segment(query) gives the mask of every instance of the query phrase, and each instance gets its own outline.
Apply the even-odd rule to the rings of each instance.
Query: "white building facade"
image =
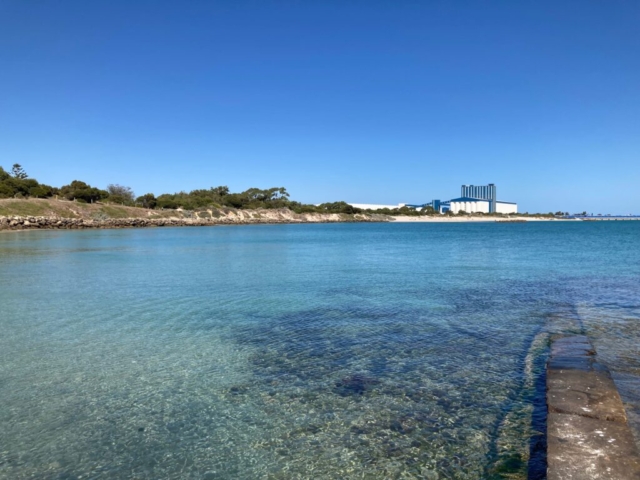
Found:
[[[459,198],[450,200],[449,205],[449,209],[452,213],[456,214],[462,211],[469,213],[490,213],[490,200],[486,200],[466,197]],[[496,201],[496,213],[507,214],[513,214],[517,213],[517,204],[509,202]]]
[[[435,200],[421,205],[411,204],[386,205],[376,204],[358,204],[354,203],[350,204],[354,207],[366,210],[397,209],[405,206],[419,210],[429,207],[442,214],[450,211],[455,214],[463,211],[471,214],[478,213],[517,214],[518,208],[516,203],[500,201],[497,200],[497,188],[495,184],[479,185],[462,185],[460,197],[447,201]]]
[[[517,203],[516,203],[497,201],[496,206],[496,211],[497,213],[506,214],[517,214],[518,210]]]
[[[353,207],[365,210],[375,210],[390,209],[388,210],[398,209],[404,207],[406,204],[403,203],[395,205],[372,204],[349,203]]]

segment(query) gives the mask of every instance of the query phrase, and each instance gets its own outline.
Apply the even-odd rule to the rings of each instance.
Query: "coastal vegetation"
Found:
[[[9,172],[0,166],[0,198],[14,198],[18,199],[35,198],[44,199],[48,198],[69,200],[82,203],[98,203],[157,210],[186,210],[193,211],[205,209],[230,208],[242,210],[271,209],[288,209],[298,214],[315,213],[357,214],[362,213],[373,213],[391,215],[416,215],[435,214],[433,210],[418,211],[408,207],[378,211],[362,210],[342,201],[323,203],[319,205],[305,204],[291,199],[285,187],[274,187],[265,189],[251,188],[239,193],[231,192],[227,186],[222,186],[156,195],[150,192],[136,197],[133,190],[129,187],[117,184],[110,184],[103,190],[78,179],[60,187],[55,187],[44,184],[29,176],[20,164],[14,164]]]
[[[104,209],[112,211],[111,217],[124,216],[123,212],[115,213],[114,207],[130,207],[160,212],[169,211],[190,211],[194,212],[213,209],[262,210],[287,209],[297,214],[344,214],[351,215],[364,213],[394,216],[435,216],[440,214],[429,206],[420,210],[405,206],[393,209],[365,210],[353,206],[343,201],[330,202],[317,205],[305,204],[291,199],[285,187],[274,187],[265,189],[250,188],[242,192],[234,193],[226,186],[222,186],[156,195],[150,192],[136,197],[132,188],[118,184],[109,184],[103,189],[91,185],[81,180],[74,180],[60,188],[41,183],[30,177],[23,167],[17,163],[8,171],[0,166],[0,199],[45,199],[73,201],[79,204],[97,204],[104,205]],[[500,213],[469,213],[461,211],[457,213],[447,212],[447,216],[490,216],[503,217]],[[544,214],[519,214],[519,216],[551,217],[569,215],[563,212]],[[33,209],[41,208],[33,204],[26,204],[16,208],[26,210],[25,214],[37,215]],[[17,214],[15,207],[11,212]],[[126,214],[131,216],[131,210]]]
[[[50,198],[27,198],[15,199],[0,199],[0,230],[115,228],[130,228],[172,226],[195,226],[253,224],[300,223],[355,222],[382,222],[392,220],[384,215],[368,214],[303,213],[298,214],[287,208],[244,210],[226,207],[191,210],[175,209],[148,209],[100,202],[89,203]]]

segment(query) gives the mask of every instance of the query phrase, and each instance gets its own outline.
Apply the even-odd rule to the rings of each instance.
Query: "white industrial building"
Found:
[[[403,203],[395,205],[372,204],[349,203],[353,207],[365,210],[375,210],[390,209],[388,210],[398,209],[407,205]]]
[[[447,202],[433,201],[434,209],[437,202],[438,206],[438,210],[442,213],[449,211],[455,214],[463,211],[467,213],[484,213],[513,214],[517,213],[517,204],[511,202],[497,201],[497,189],[495,184],[489,184],[480,186],[470,185],[462,185],[461,190],[461,197],[450,200]]]
[[[456,214],[462,211],[468,213],[482,213],[515,214],[519,211],[516,203],[501,201],[497,201],[497,189],[495,183],[481,186],[467,185],[462,185],[461,190],[461,197],[447,201],[433,200],[431,202],[419,205],[407,204],[402,203],[397,205],[365,204],[351,203],[352,206],[358,208],[366,210],[397,209],[407,206],[419,210],[429,207],[442,214],[449,212]]]
[[[461,211],[468,213],[490,213],[491,201],[489,200],[466,197],[462,197],[460,198],[449,200],[449,210],[453,213],[458,213]],[[495,213],[508,214],[513,214],[517,213],[517,204],[509,202],[497,201],[495,203]]]

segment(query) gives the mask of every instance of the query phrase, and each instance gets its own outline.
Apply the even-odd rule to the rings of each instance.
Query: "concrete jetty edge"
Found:
[[[547,406],[548,410],[547,427],[547,480],[593,480],[608,479],[615,480],[640,479],[640,459],[618,390],[606,366],[598,362],[596,352],[587,337],[582,335],[552,337],[551,351],[547,366]]]

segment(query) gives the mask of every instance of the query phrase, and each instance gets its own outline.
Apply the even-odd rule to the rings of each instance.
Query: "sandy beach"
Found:
[[[485,222],[494,223],[498,222],[502,223],[513,222],[546,222],[551,221],[555,222],[562,221],[582,221],[578,219],[564,219],[537,217],[512,216],[499,218],[493,217],[485,217],[475,216],[461,217],[457,216],[453,217],[443,215],[441,216],[392,216],[393,222],[412,223],[416,222],[423,223],[450,223],[473,222]]]

